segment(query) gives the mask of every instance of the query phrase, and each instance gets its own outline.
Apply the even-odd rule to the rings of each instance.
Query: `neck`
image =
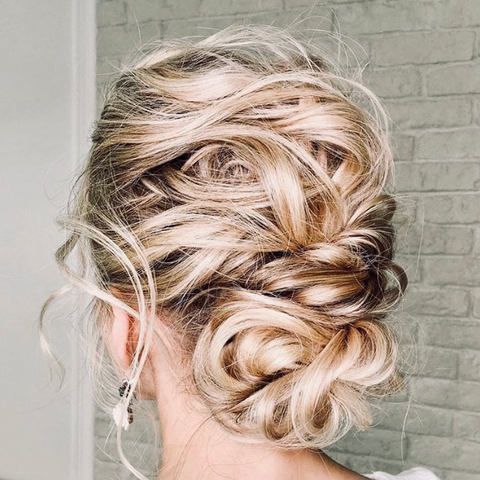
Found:
[[[306,449],[294,450],[287,450],[268,443],[249,443],[239,440],[223,430],[211,417],[206,408],[196,396],[187,391],[179,375],[164,365],[172,365],[172,362],[166,363],[164,358],[153,359],[152,365],[153,381],[160,419],[162,440],[162,466],[158,480],[256,480],[348,480],[365,480],[365,478],[340,465],[321,452],[314,452]]]
[[[244,480],[263,479],[290,480],[294,479],[315,480],[336,478],[337,464],[324,455],[306,450],[287,451],[268,444],[247,443],[236,440],[223,431],[210,419],[195,419],[192,423],[190,418],[184,416],[176,422],[177,428],[173,428],[174,422],[172,418],[162,429],[163,441],[163,450],[162,469],[158,480],[214,480],[227,479]]]
[[[222,430],[198,400],[177,385],[164,381],[157,397],[157,401],[162,433],[162,467],[158,480],[256,480],[260,478],[264,480],[359,480],[365,478],[341,466],[321,452],[313,452],[306,449],[298,450],[286,450],[267,443],[248,443],[240,441]]]

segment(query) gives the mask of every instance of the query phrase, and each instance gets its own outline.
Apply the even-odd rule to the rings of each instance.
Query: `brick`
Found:
[[[480,258],[458,257],[434,257],[424,257],[424,274],[426,283],[434,285],[467,285],[474,286],[480,284]]]
[[[204,0],[200,2],[200,14],[204,16],[227,15],[242,13],[251,13],[261,11],[266,11],[270,10],[277,11],[283,9],[283,0],[257,0],[253,1],[249,0],[225,0],[221,1],[215,0]],[[188,4],[191,2],[186,2],[184,3]]]
[[[476,26],[480,25],[480,5],[477,0],[468,0],[456,1],[444,0],[436,3],[436,9],[435,22],[437,26],[450,28],[453,27],[460,27],[464,28],[470,26]]]
[[[474,240],[473,253],[476,255],[480,255],[480,228],[475,228],[474,231]]]
[[[480,414],[469,413],[465,412],[455,412],[454,419],[454,433],[455,437],[462,438],[480,443]]]
[[[397,243],[399,252],[406,254],[416,254],[420,255],[431,254],[451,254],[456,255],[467,254],[472,251],[474,240],[473,229],[462,227],[439,226],[425,225],[418,222],[403,231],[399,232]]]
[[[480,318],[480,292],[479,290],[475,290],[473,296],[474,296],[473,315],[476,318]]]
[[[314,35],[319,31],[331,31],[333,26],[333,12],[332,7],[316,4],[307,9],[292,8],[288,5],[286,11],[277,10],[274,15],[271,13],[271,17],[274,21],[274,25],[281,27],[289,27],[293,26],[293,34],[296,30],[302,34]],[[317,39],[312,43],[317,44],[328,52],[332,51],[336,53],[339,50],[334,48],[338,46],[338,39],[333,39],[327,35],[321,34],[319,39]]]
[[[421,331],[421,337],[427,345],[458,349],[478,349],[480,334],[480,322],[473,320],[473,321],[448,318],[425,317],[423,318],[418,318]]]
[[[466,350],[459,353],[459,378],[463,380],[480,382],[480,338],[479,340],[478,351],[470,350]]]
[[[416,362],[412,371],[413,374],[431,378],[440,378],[451,379],[453,380],[457,378],[459,366],[459,353],[452,350],[443,349],[436,347],[433,348],[423,347],[417,351]]]
[[[408,192],[449,191],[476,190],[480,180],[480,163],[476,162],[455,162],[451,163],[443,162],[426,162],[418,163],[404,162],[396,165],[395,170],[395,186],[398,192]]]
[[[397,254],[395,258],[395,262],[401,266],[407,274],[410,283],[416,283],[420,282],[422,277],[421,272],[418,256],[413,255],[409,255]]]
[[[199,17],[201,1],[199,0],[182,1],[170,0],[128,0],[127,5],[128,22],[134,24],[152,21],[158,22],[173,19]]]
[[[97,87],[101,87],[99,88],[102,89],[107,85],[109,85],[113,75],[119,71],[121,67],[121,61],[119,58],[111,57],[105,57],[97,59],[96,69],[96,73]],[[101,106],[101,101],[98,101],[98,106]],[[103,100],[103,97],[99,97],[99,100]]]
[[[305,28],[303,20],[296,28],[306,33],[307,38],[311,37],[311,43],[317,45],[320,52],[337,66],[344,75],[351,78],[360,79],[364,77],[368,80],[369,74],[363,70],[366,69],[370,62],[371,53],[368,41],[357,42],[351,38],[345,37],[338,37],[334,30],[330,35],[328,30],[332,30],[333,21],[333,17],[329,17],[324,14],[315,17],[313,22],[307,19],[307,24],[308,28]],[[282,22],[275,25],[288,25],[288,22],[295,22],[295,16],[299,16],[299,12],[288,11],[283,14],[279,14],[277,18],[282,20]],[[322,30],[327,31],[326,35]],[[360,81],[364,84],[364,79]]]
[[[264,12],[264,13],[246,14],[240,17],[233,16],[224,16],[213,19],[204,17],[186,19],[170,20],[163,22],[164,36],[168,38],[174,38],[192,36],[202,38],[206,37],[233,24],[237,24],[241,21],[247,24],[270,24],[272,15]]]
[[[421,435],[417,436],[412,436],[409,440],[409,458],[425,465],[434,465],[441,468],[458,469],[474,472],[480,470],[480,457],[478,454],[479,444],[461,439],[453,439],[442,437]]]
[[[455,316],[463,317],[469,312],[469,292],[464,290],[450,289],[446,296],[444,289],[427,289],[423,287],[409,290],[404,303],[404,307],[415,314],[432,315]]]
[[[402,315],[402,313],[398,311],[395,315],[392,321],[393,325],[393,329],[397,337],[398,341],[406,347],[415,343],[416,343],[417,333],[417,323],[412,321],[410,314],[406,315]],[[396,400],[401,402],[401,397]]]
[[[307,7],[312,8],[312,0],[285,0],[285,6],[287,9],[290,8]],[[358,0],[316,0],[314,5],[321,5],[342,4],[350,4],[358,2]],[[378,0],[362,0],[365,2],[370,2],[374,3]]]
[[[480,383],[468,382],[461,382],[450,380],[435,378],[418,377],[411,378],[410,382],[413,400],[421,404],[447,408],[458,410],[465,410],[475,412],[480,412]]]
[[[406,135],[398,132],[394,132],[391,137],[392,147],[394,155],[395,160],[400,161],[412,161],[414,154],[415,139],[413,135]]]
[[[454,61],[469,60],[473,57],[475,40],[475,32],[459,30],[460,31],[441,31],[419,32],[396,34],[388,34],[377,36],[372,40],[374,47],[374,61],[376,65],[426,64],[433,63]]]
[[[127,23],[126,6],[124,2],[120,0],[117,0],[104,3],[97,3],[97,26],[100,27],[108,26],[119,25]]]
[[[429,196],[424,199],[423,206],[424,220],[427,222],[442,224],[468,224],[480,222],[480,194],[474,193],[475,194],[449,195],[441,195]]]
[[[480,255],[480,228],[475,228],[474,231],[474,240],[473,253],[476,255]]]
[[[159,38],[161,33],[160,24],[155,22],[149,22],[139,26],[133,25],[105,27],[98,30],[97,43],[97,53],[99,57],[112,56],[120,54],[124,55],[135,47],[138,48],[143,45],[148,41],[154,38]]]
[[[123,54],[131,48],[132,44],[131,40],[127,32],[127,28],[124,26],[106,26],[108,27],[99,28],[97,34],[97,53],[98,57],[110,56],[119,53]]]
[[[367,86],[381,98],[393,98],[419,96],[422,91],[421,76],[417,67],[411,66],[399,67],[376,69],[372,70],[367,81]]]
[[[473,115],[472,102],[466,98],[444,98],[437,100],[424,100],[415,98],[411,99],[393,100],[385,102],[387,109],[396,128],[405,129],[435,127],[451,127],[468,125],[472,123]]]
[[[480,474],[470,473],[469,473],[462,471],[446,471],[443,477],[442,478],[441,476],[442,480],[480,480]]]
[[[473,121],[475,125],[480,125],[480,94],[475,94],[477,95],[470,95],[473,99],[473,107],[474,119]],[[479,47],[479,53],[480,51],[480,45]],[[480,44],[480,40],[479,38],[479,42]]]
[[[334,450],[339,450],[343,452],[355,454],[362,454],[367,455],[373,452],[382,452],[385,457],[394,460],[402,460],[402,450],[405,451],[405,439],[399,431],[385,430],[379,428],[369,429],[369,430],[345,437],[335,444]]]
[[[425,134],[418,139],[418,157],[426,159],[452,159],[474,157],[480,157],[480,129],[473,128],[450,131],[438,132],[429,132]]]
[[[424,235],[421,250],[422,253],[427,254],[427,253],[431,254],[440,253],[457,255],[470,253],[473,245],[473,234],[472,230],[468,228],[452,227],[444,226],[440,227],[430,226],[425,226]]]
[[[410,401],[409,392],[409,380],[412,371],[417,364],[418,352],[417,342],[413,340],[410,344],[405,343],[401,344],[399,350],[399,354],[397,363],[397,367],[404,377],[403,397],[392,403],[404,403]],[[412,318],[410,318],[410,323],[416,326],[415,333],[418,338],[418,328]]]
[[[405,0],[401,2],[394,2],[383,4],[376,2],[357,2],[350,5],[337,6],[335,9],[335,14],[339,27],[342,32],[346,32],[349,36],[370,33],[381,33],[397,31],[403,31],[422,30],[430,28],[434,23],[434,5],[427,2],[415,0]]]
[[[413,404],[409,402],[398,404],[388,404],[383,411],[377,411],[375,415],[375,425],[379,422],[379,426],[384,429],[402,431],[409,433],[413,433],[442,436],[449,436],[453,434],[454,412],[432,407],[425,407]],[[439,423],[439,418],[443,419]]]
[[[397,233],[401,235],[407,232],[410,227],[417,221],[417,214],[418,206],[422,204],[422,199],[415,195],[410,194],[408,195],[396,195],[397,207],[393,220],[397,229]]]
[[[480,93],[480,63],[478,62],[458,65],[456,64],[433,68],[427,73],[426,77],[427,93],[429,96],[438,95]]]

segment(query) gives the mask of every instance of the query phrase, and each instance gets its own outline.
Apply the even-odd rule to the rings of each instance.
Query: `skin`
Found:
[[[142,374],[138,397],[146,399],[156,399],[161,427],[163,453],[161,470],[157,480],[361,480],[366,478],[337,463],[325,454],[304,449],[288,451],[268,444],[246,443],[234,438],[221,429],[208,413],[197,397],[185,389],[185,374],[171,332],[158,318],[156,333],[165,349],[160,347],[160,342],[154,342],[148,353]],[[135,324],[124,311],[114,307],[110,334],[106,336],[107,345],[123,379],[128,372],[137,338]]]

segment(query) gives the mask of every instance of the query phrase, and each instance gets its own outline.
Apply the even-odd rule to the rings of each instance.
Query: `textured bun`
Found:
[[[394,234],[391,222],[396,203],[384,191],[393,161],[384,130],[384,114],[375,97],[361,85],[338,75],[325,61],[279,30],[244,28],[224,31],[196,44],[178,43],[161,47],[121,74],[109,93],[93,137],[93,149],[85,174],[73,236],[88,238],[102,291],[115,290],[137,301],[141,335],[137,350],[138,378],[142,364],[139,354],[147,346],[153,326],[145,313],[150,307],[170,311],[174,327],[181,333],[195,388],[217,421],[230,432],[247,439],[270,441],[286,447],[322,448],[334,442],[354,424],[363,429],[370,423],[367,396],[399,385],[395,370],[396,345],[383,320],[398,300],[405,286],[404,272],[393,262]]]
[[[370,414],[364,398],[371,388],[391,381],[394,374],[394,360],[395,349],[388,332],[378,320],[359,320],[335,326],[304,308],[289,305],[286,301],[273,300],[269,302],[257,294],[245,293],[224,308],[225,318],[218,317],[213,324],[209,324],[197,347],[201,357],[196,372],[197,385],[218,420],[229,430],[242,436],[273,441],[287,447],[323,448],[335,442],[354,425],[365,429],[370,423]]]
[[[227,429],[241,435],[259,439],[266,438],[287,447],[323,448],[335,442],[353,426],[365,429],[371,421],[367,400],[370,393],[393,390],[400,385],[395,369],[396,345],[390,332],[381,320],[397,301],[401,290],[400,283],[391,281],[402,277],[402,271],[391,260],[393,233],[390,224],[394,204],[389,196],[381,196],[331,242],[308,245],[301,251],[284,253],[251,271],[244,289],[233,289],[211,315],[211,320],[200,337],[194,358],[195,382],[215,416]]]

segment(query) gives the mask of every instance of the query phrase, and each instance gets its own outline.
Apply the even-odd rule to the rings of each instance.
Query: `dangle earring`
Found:
[[[133,423],[133,415],[132,402],[131,398],[127,404],[124,399],[127,397],[132,387],[131,383],[125,378],[118,390],[121,398],[120,402],[114,407],[113,412],[113,417],[116,425],[124,428],[124,430],[128,430],[129,426]]]

